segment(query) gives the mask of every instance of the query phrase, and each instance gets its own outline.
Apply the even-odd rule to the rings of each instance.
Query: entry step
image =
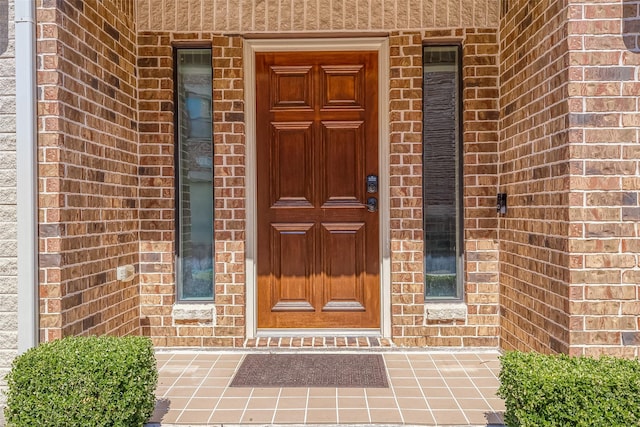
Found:
[[[395,347],[393,343],[390,339],[376,336],[360,336],[354,337],[342,336],[338,337],[320,336],[315,337],[261,337],[244,340],[244,348],[342,348],[388,348]]]

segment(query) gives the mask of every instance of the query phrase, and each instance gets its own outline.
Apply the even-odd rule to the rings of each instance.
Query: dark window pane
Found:
[[[179,229],[177,266],[178,274],[178,300],[213,300],[213,158],[212,135],[212,73],[210,49],[178,49],[177,56],[177,143],[179,178],[178,195],[178,225]]]
[[[461,248],[459,243],[461,234],[460,196],[460,181],[459,66],[459,48],[455,46],[424,46],[424,111],[423,184],[425,247],[425,290],[427,298],[438,299],[461,299]]]

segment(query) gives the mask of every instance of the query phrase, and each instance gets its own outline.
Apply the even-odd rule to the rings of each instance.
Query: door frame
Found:
[[[246,338],[256,338],[260,332],[257,328],[257,244],[257,200],[256,187],[257,183],[255,77],[255,53],[260,52],[331,51],[378,51],[379,103],[378,107],[379,179],[379,207],[380,239],[379,243],[380,261],[380,334],[384,337],[391,337],[391,273],[390,262],[389,147],[389,42],[387,37],[364,37],[359,38],[245,39],[243,45],[244,73],[246,156],[245,175],[246,207],[246,238],[245,243],[246,307],[245,312]],[[297,330],[281,329],[277,334],[298,335],[311,335],[319,333],[337,335],[357,335],[357,330]],[[370,334],[375,331],[365,328],[364,332]],[[274,335],[272,329],[268,335]]]

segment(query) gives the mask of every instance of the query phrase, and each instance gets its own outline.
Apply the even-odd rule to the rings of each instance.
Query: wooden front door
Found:
[[[378,177],[378,52],[292,52],[290,53],[256,53],[256,94],[258,257],[258,303],[257,328],[380,328],[379,213],[368,209],[367,200],[380,198],[376,188],[367,188],[367,177]]]

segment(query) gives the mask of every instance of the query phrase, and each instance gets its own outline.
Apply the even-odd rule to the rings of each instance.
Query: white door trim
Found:
[[[246,338],[255,338],[257,334],[257,276],[256,272],[257,250],[256,240],[257,234],[257,218],[256,179],[257,163],[256,154],[255,53],[262,52],[321,51],[378,51],[379,104],[378,108],[379,138],[379,176],[380,254],[380,285],[381,325],[380,334],[385,337],[391,337],[391,285],[390,252],[389,159],[389,47],[388,38],[382,37],[365,38],[307,39],[262,39],[244,40],[243,50],[246,128],[246,237],[245,259],[246,277]]]

